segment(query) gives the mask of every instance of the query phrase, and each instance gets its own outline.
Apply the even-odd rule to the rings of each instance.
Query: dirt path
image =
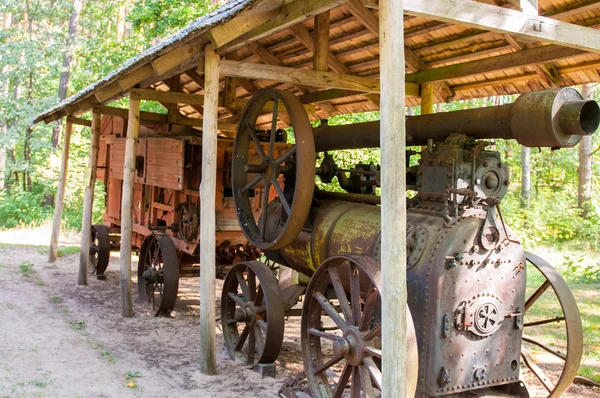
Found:
[[[202,376],[198,370],[198,317],[196,304],[184,314],[176,314],[174,319],[155,318],[136,303],[136,317],[125,320],[119,316],[118,272],[108,272],[109,280],[101,282],[91,277],[89,288],[75,285],[77,254],[61,258],[51,266],[37,249],[17,248],[0,248],[0,278],[3,282],[0,297],[0,397],[216,397],[276,397],[280,387],[278,380],[261,380],[256,373],[230,360],[224,351],[220,334],[218,341],[218,377]],[[184,291],[188,290],[189,299],[199,300],[184,284]],[[127,379],[126,372],[142,376]],[[181,305],[188,308],[183,300]]]
[[[76,286],[78,254],[61,257],[53,264],[46,262],[47,254],[38,248],[12,247],[0,244],[0,357],[0,397],[224,397],[276,397],[286,378],[296,376],[302,369],[301,353],[299,341],[299,319],[290,318],[286,324],[286,335],[277,365],[277,379],[262,379],[254,372],[230,360],[224,349],[221,331],[217,329],[218,376],[211,377],[200,375],[198,342],[199,314],[198,277],[180,280],[180,292],[173,319],[154,318],[148,308],[135,300],[135,317],[124,320],[120,315],[118,258],[112,257],[105,282],[90,278],[88,287]],[[575,386],[566,397],[600,397],[593,389]],[[141,376],[127,379],[126,374]]]

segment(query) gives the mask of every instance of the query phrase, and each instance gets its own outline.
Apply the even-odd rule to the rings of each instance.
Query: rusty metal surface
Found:
[[[301,339],[304,366],[310,389],[313,397],[341,397],[349,381],[351,397],[374,397],[381,386],[381,267],[378,261],[366,256],[335,256],[324,262],[313,276],[307,290],[302,316]],[[415,395],[418,369],[417,346],[414,326],[409,315],[407,326],[408,345],[407,350],[407,376],[399,375],[407,378],[407,398]],[[332,301],[341,307],[341,315],[335,307]]]
[[[251,368],[258,363],[273,363],[278,357],[283,340],[284,326],[284,308],[277,280],[271,270],[263,263],[255,261],[249,261],[235,264],[228,273],[224,281],[221,299],[221,319],[225,344],[227,350],[232,359],[238,359]]]
[[[153,234],[146,237],[142,245],[138,266],[138,291],[140,300],[147,303],[156,312],[156,316],[169,316],[176,303],[179,281],[179,267],[177,251],[170,237],[164,233],[156,230]]]
[[[414,118],[408,122],[411,143],[429,143],[422,151],[419,165],[409,168],[412,184],[417,193],[407,204],[407,274],[408,304],[414,323],[418,354],[417,397],[434,397],[494,388],[510,389],[521,397],[527,395],[520,377],[521,359],[538,377],[551,396],[558,396],[572,381],[581,356],[581,326],[578,311],[566,284],[539,258],[528,254],[528,259],[543,273],[547,281],[533,297],[525,301],[527,268],[524,248],[502,217],[501,204],[509,185],[509,171],[497,151],[487,149],[489,143],[474,138],[513,138],[527,145],[559,147],[572,145],[599,123],[598,105],[583,101],[575,90],[563,89],[525,95],[512,105]],[[357,310],[370,307],[369,292],[375,285],[381,253],[381,215],[377,197],[373,195],[340,194],[317,191],[309,203],[308,217],[302,220],[302,229],[289,244],[265,252],[268,258],[311,277],[304,304],[302,327],[304,362],[309,383],[314,396],[340,396],[336,385],[344,386],[352,379],[351,396],[373,395],[371,380],[377,381],[377,361],[360,356],[357,352],[382,353],[366,345],[374,343],[350,328]],[[551,345],[524,335],[524,329],[537,326],[539,322],[527,322],[523,317],[537,297],[552,286],[562,307],[563,315],[541,323],[567,320],[567,354],[555,351]],[[317,150],[344,148],[378,143],[378,123],[315,129]],[[374,165],[360,165],[342,171],[328,156],[315,171],[325,183],[342,174],[342,186],[351,192],[363,192],[362,186],[379,184],[379,168]],[[524,341],[566,360],[561,377],[557,382],[547,378],[528,351],[522,351]],[[268,204],[268,214],[262,218],[268,242],[284,233],[288,221],[281,200],[275,199]],[[293,180],[285,179],[285,189],[293,191],[304,187]],[[331,371],[337,374],[334,384],[330,379]],[[363,300],[362,306],[352,304]]]
[[[95,224],[97,225],[92,225],[89,254],[90,258],[88,270],[90,274],[96,274],[98,279],[102,279],[109,263],[110,257],[111,246],[108,227]]]
[[[263,89],[255,94],[245,108],[241,118],[235,140],[232,164],[232,187],[236,205],[238,219],[244,233],[252,244],[263,250],[273,250],[289,245],[300,233],[308,216],[313,195],[315,172],[315,149],[312,128],[302,104],[292,93],[271,89]],[[262,182],[267,193],[273,187],[285,213],[282,223],[275,236],[267,238],[267,222],[270,198],[266,194],[262,203],[263,211],[260,220],[256,221],[250,201],[250,190]],[[277,132],[277,121],[280,106],[284,107],[291,120],[294,127],[295,144],[284,153],[277,156],[274,151],[274,145]],[[265,154],[256,130],[257,120],[262,113],[265,105],[273,103],[272,123],[268,150]],[[252,148],[258,151],[260,159],[257,166],[251,162],[249,155]],[[288,183],[286,187],[292,190],[282,190],[278,177],[283,173]]]
[[[545,279],[541,286],[536,291],[526,302],[525,311],[524,328],[526,332],[538,326],[550,323],[558,325],[563,324],[566,330],[566,343],[563,348],[552,348],[548,344],[557,347],[563,345],[556,341],[545,342],[536,337],[525,336],[524,340],[532,346],[536,346],[560,359],[564,364],[557,380],[551,380],[545,372],[537,365],[528,348],[524,345],[522,349],[522,355],[525,363],[539,380],[548,393],[548,397],[558,397],[567,390],[577,375],[583,350],[583,331],[578,307],[573,295],[563,278],[550,264],[538,256],[526,251],[526,259],[531,264],[542,274]],[[538,293],[551,288],[559,302],[562,312],[559,317],[547,320],[539,320],[535,322],[529,322],[527,318],[527,310],[534,306],[536,301],[542,296]]]
[[[537,147],[572,147],[579,142],[583,134],[588,135],[595,132],[600,119],[600,110],[594,101],[582,101],[582,96],[573,88],[564,88],[523,94],[512,104],[507,105],[407,117],[406,124],[408,146],[426,145],[429,139],[438,142],[444,141],[450,134],[463,133],[478,139],[490,139],[494,138],[515,139],[524,146]],[[342,149],[374,148],[380,145],[379,122],[364,123],[339,126],[324,126],[315,129],[315,143],[317,152]]]

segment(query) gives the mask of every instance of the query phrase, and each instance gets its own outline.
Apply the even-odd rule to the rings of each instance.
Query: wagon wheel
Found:
[[[104,225],[92,225],[89,253],[89,257],[88,272],[91,274],[96,274],[98,279],[106,279],[104,273],[109,263],[110,255],[110,244],[108,228]]]
[[[381,389],[382,378],[381,367],[381,306],[380,263],[372,258],[360,256],[340,256],[328,259],[319,267],[313,276],[307,290],[303,309],[301,331],[301,342],[304,366],[312,396],[316,398],[328,397],[342,397],[347,385],[351,380],[350,397],[376,397]],[[414,396],[416,389],[418,370],[418,354],[415,331],[410,312],[407,306],[407,327],[408,345],[407,372],[408,396]]]
[[[194,203],[190,202],[185,202],[179,207],[178,214],[178,229],[180,236],[183,240],[187,242],[191,242],[195,240],[197,236],[198,232],[199,224],[199,213],[197,207]]]
[[[523,343],[521,353],[524,364],[533,374],[537,386],[530,383],[530,387],[538,389],[549,397],[557,397],[564,393],[570,386],[577,374],[581,359],[583,347],[583,334],[580,316],[577,304],[572,293],[561,275],[547,262],[534,254],[526,252],[527,261],[533,265],[541,275],[541,283],[525,303]],[[545,372],[540,366],[542,353],[554,360]],[[532,318],[530,310],[537,307],[544,313],[543,317]],[[548,305],[557,300],[560,305],[560,309],[547,309]],[[544,335],[554,336],[544,341]],[[554,312],[554,315],[545,315],[549,312]],[[535,354],[532,350],[536,350],[540,354]]]
[[[245,108],[236,135],[232,165],[232,184],[238,219],[245,235],[254,245],[262,250],[281,248],[293,242],[304,226],[309,213],[313,195],[315,176],[315,150],[313,132],[309,120],[302,104],[293,94],[273,89],[263,89],[255,94]],[[275,157],[274,146],[277,133],[277,118],[282,104],[290,118],[296,143],[288,148],[281,156]],[[277,193],[277,198],[281,202],[282,222],[283,227],[276,233],[267,234],[269,193],[272,186]],[[257,120],[263,113],[263,108],[268,104],[273,104],[272,119],[268,149],[266,154],[259,140],[256,128]],[[264,193],[262,201],[262,214],[257,224],[250,201],[250,191],[262,182],[264,186]],[[259,164],[250,163],[250,153],[255,150],[261,159]],[[278,181],[280,174],[284,175],[286,186],[283,190]]]
[[[271,270],[263,263],[256,261],[250,261],[235,264],[228,273],[224,281],[221,300],[221,316],[225,345],[232,359],[239,359],[245,364],[252,367],[257,363],[272,363],[277,359],[282,345],[284,328],[284,309],[277,281]]]
[[[138,291],[140,300],[148,304],[156,312],[155,316],[168,316],[174,308],[177,297],[179,278],[179,267],[177,251],[170,237],[164,233],[154,232],[154,234],[146,237],[142,245],[138,265]]]

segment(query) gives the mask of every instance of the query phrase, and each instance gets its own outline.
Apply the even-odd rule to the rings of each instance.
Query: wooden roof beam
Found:
[[[359,0],[349,0],[345,5],[348,10],[359,20],[360,20],[369,31],[377,37],[379,37],[379,18]],[[415,71],[427,69],[427,67],[411,49],[405,46],[405,58],[406,64],[410,66]]]
[[[481,3],[470,0],[412,0],[405,5],[405,12],[411,15],[420,16],[451,23],[456,23],[477,28],[511,34],[521,37],[543,41],[563,46],[591,51],[600,52],[600,31],[572,24],[541,16],[531,15],[521,12]]]
[[[251,25],[243,26],[242,29],[230,26],[238,32],[237,36],[226,40],[220,40],[215,43],[219,53],[225,53],[243,47],[249,42],[259,40],[267,36],[288,28],[310,18],[339,6],[348,0],[293,0],[279,8],[276,16],[270,18],[254,27]],[[235,17],[233,20],[220,26],[226,26],[237,19]]]
[[[555,19],[565,19],[577,14],[598,9],[600,6],[600,0],[589,0],[587,1],[576,1],[575,3],[571,4],[564,8],[544,13],[542,15],[547,17],[551,17]]]
[[[572,48],[567,48],[554,45],[548,45],[548,46],[532,48],[512,53],[449,66],[441,67],[413,73],[406,75],[407,82],[420,83],[431,81],[442,81],[499,71],[506,69],[519,67],[548,62],[564,58],[572,57],[586,53],[585,51]]]
[[[290,31],[314,54],[316,53],[315,44],[315,39],[303,23],[296,24],[297,25],[290,27]],[[328,49],[325,55],[330,68],[337,73],[349,76],[353,74],[348,67],[342,62]],[[372,93],[373,94],[365,94],[365,97],[375,105],[379,107],[379,96]],[[358,20],[362,19],[357,16]],[[367,8],[367,12],[371,13]]]

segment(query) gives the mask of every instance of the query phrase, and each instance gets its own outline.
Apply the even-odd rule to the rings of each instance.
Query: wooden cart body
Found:
[[[136,164],[133,207],[133,231],[132,244],[135,250],[140,250],[144,239],[158,230],[163,231],[170,236],[178,252],[179,265],[197,264],[199,252],[199,227],[192,236],[186,237],[178,228],[178,214],[182,206],[191,204],[199,215],[200,198],[199,191],[202,173],[201,146],[201,131],[189,129],[197,136],[185,136],[169,137],[169,124],[142,122],[141,135],[137,142]],[[231,188],[230,177],[231,154],[233,150],[233,139],[219,139],[217,159],[216,265],[227,266],[243,260],[255,259],[261,252],[249,244],[238,223]],[[101,134],[98,156],[97,179],[104,182],[106,193],[106,202],[103,221],[111,233],[111,248],[117,251],[121,220],[121,203],[127,121],[121,117],[104,116],[101,123]],[[263,188],[259,187],[254,190],[253,207],[257,216],[261,213]],[[258,154],[254,153],[258,164]]]

